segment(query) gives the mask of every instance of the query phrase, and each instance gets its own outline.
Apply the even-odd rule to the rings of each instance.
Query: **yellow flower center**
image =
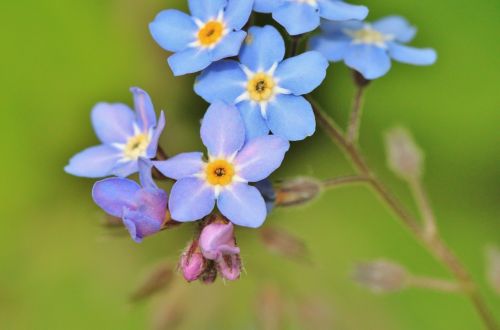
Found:
[[[365,28],[360,30],[352,32],[352,35],[355,40],[356,41],[360,43],[367,44],[381,44],[385,43],[388,39],[385,35],[371,28]]]
[[[216,21],[209,21],[199,30],[198,34],[198,38],[201,45],[206,47],[211,46],[215,44],[220,40],[223,35],[224,31],[224,26],[222,22]]]
[[[229,162],[225,160],[214,160],[207,164],[205,171],[206,175],[206,180],[212,185],[219,185],[223,186],[227,185],[231,183],[235,174],[234,166]]]
[[[128,139],[124,149],[124,153],[125,157],[132,160],[136,160],[140,157],[145,155],[150,142],[150,136],[147,134],[138,134]]]
[[[248,82],[247,86],[247,90],[250,96],[251,100],[258,102],[262,101],[266,101],[270,99],[273,95],[276,84],[272,76],[265,73],[256,73]]]

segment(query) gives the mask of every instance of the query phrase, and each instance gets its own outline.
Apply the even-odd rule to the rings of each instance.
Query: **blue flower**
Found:
[[[301,140],[313,134],[315,130],[315,120],[311,105],[301,95],[309,93],[321,84],[325,77],[328,61],[318,52],[309,52],[284,60],[285,50],[285,43],[278,31],[272,25],[263,27],[252,27],[239,56],[241,64],[233,60],[226,60],[215,63],[208,68],[199,76],[195,85],[195,91],[209,103],[219,100],[236,104],[243,117],[246,127],[247,139],[268,134],[269,130],[274,134],[291,141]]]
[[[404,18],[396,16],[389,16],[377,21],[372,24],[355,21],[337,23],[331,22],[326,22],[322,25],[323,35],[311,38],[310,47],[315,50],[319,51],[330,61],[344,61],[347,66],[359,72],[367,79],[376,79],[386,74],[391,66],[391,58],[399,62],[416,65],[431,65],[436,61],[437,55],[433,49],[418,49],[402,45],[412,40],[416,33],[416,28],[410,25]]]
[[[91,119],[96,134],[101,141],[102,145],[91,147],[79,153],[73,157],[65,168],[66,172],[76,176],[94,178],[109,176],[113,175],[123,177],[128,176],[138,171],[138,161],[139,157],[154,158],[157,151],[158,141],[165,125],[165,119],[162,111],[158,124],[150,97],[146,92],[138,88],[131,88],[134,97],[136,114],[126,105],[120,104],[99,103],[92,110]]]
[[[201,71],[215,61],[232,56],[236,56],[247,33],[241,30],[248,20],[253,6],[253,0],[189,0],[189,6],[192,17],[177,10],[167,10],[160,12],[150,26],[150,31],[155,41],[165,50],[176,53],[168,58],[169,65],[176,76]]]
[[[124,224],[128,230],[133,240],[137,242],[141,242],[143,238],[154,234],[161,230],[166,217],[167,203],[167,195],[163,190],[159,189],[152,178],[151,170],[152,166],[151,161],[142,158],[139,162],[141,186],[134,181],[123,178],[108,178],[96,183],[93,188],[92,195],[95,203],[111,216],[122,218]]]
[[[174,185],[171,191],[169,201],[169,208],[173,219],[180,222],[195,221],[209,214],[213,209],[216,202],[220,212],[232,222],[238,225],[255,228],[261,226],[267,215],[265,201],[257,189],[247,183],[263,180],[280,166],[289,147],[289,142],[277,136],[269,135],[258,137],[244,144],[245,140],[245,132],[243,120],[234,106],[221,102],[214,102],[207,111],[202,122],[201,131],[201,138],[208,151],[208,162],[202,160],[203,154],[199,152],[183,153],[167,160],[154,162],[155,167],[166,176],[178,180]]]
[[[254,11],[265,13],[272,13],[273,18],[283,26],[290,35],[298,35],[312,31],[320,25],[320,18],[337,21],[354,20],[364,20],[368,14],[368,10],[366,6],[352,5],[339,0],[255,0]]]

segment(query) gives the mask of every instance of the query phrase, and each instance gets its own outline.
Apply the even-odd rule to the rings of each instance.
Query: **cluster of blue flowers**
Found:
[[[92,110],[92,125],[102,144],[85,150],[72,158],[65,169],[70,174],[89,178],[110,177],[96,183],[92,193],[94,201],[108,214],[120,218],[136,242],[163,229],[170,219],[180,222],[198,221],[211,214],[216,206],[226,220],[236,225],[255,228],[262,225],[267,215],[266,202],[254,183],[268,178],[282,163],[291,141],[303,140],[315,132],[316,125],[312,105],[303,97],[316,89],[325,78],[329,62],[342,61],[369,81],[382,76],[390,70],[391,60],[418,65],[430,65],[437,59],[432,49],[416,49],[403,45],[414,37],[416,29],[401,17],[386,17],[372,24],[361,21],[368,15],[368,8],[335,0],[189,0],[190,15],[177,10],[166,10],[159,13],[149,27],[153,39],[164,49],[173,53],[167,61],[175,76],[201,72],[194,85],[194,91],[210,104],[201,124],[201,138],[208,151],[206,158],[201,152],[184,153],[164,160],[158,160],[158,142],[165,125],[163,111],[157,120],[151,99],[146,92],[138,88],[132,88],[135,106],[135,114],[127,105],[100,103]],[[250,18],[253,12],[270,14],[294,39],[321,26],[321,33],[310,38],[307,52],[286,57],[286,44],[278,29],[270,25],[252,26]],[[153,167],[166,177],[175,180],[169,195],[155,184],[152,174]],[[127,177],[139,172],[140,185]]]

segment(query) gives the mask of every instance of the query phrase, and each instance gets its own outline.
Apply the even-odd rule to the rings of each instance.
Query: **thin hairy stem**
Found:
[[[425,248],[444,266],[453,274],[460,284],[461,290],[470,300],[480,316],[488,330],[499,330],[498,326],[492,314],[478,291],[475,283],[465,268],[439,235],[429,237],[421,227],[419,222],[407,211],[405,207],[376,176],[364,159],[362,154],[356,145],[349,142],[333,119],[324,112],[315,100],[308,96],[308,98],[312,105],[318,123],[329,137],[339,146],[358,172],[360,176],[368,177],[370,185],[378,195],[398,217],[402,223]]]
[[[457,292],[461,293],[462,292],[460,284],[456,282],[452,281],[434,278],[430,277],[418,276],[411,276],[408,280],[408,285],[412,287],[429,289],[437,291],[450,292]]]
[[[352,108],[350,119],[347,131],[347,141],[351,144],[356,144],[358,140],[361,121],[362,115],[362,107],[365,88],[365,85],[357,85]]]
[[[299,46],[303,35],[299,35],[295,36],[291,36],[291,39],[289,47],[289,56],[287,57],[293,57],[297,55]]]
[[[429,199],[426,192],[420,179],[410,180],[409,184],[415,200],[417,204],[424,222],[424,232],[426,237],[430,238],[435,236],[437,232],[437,227],[433,210],[432,210]]]
[[[321,182],[324,189],[336,188],[340,186],[350,185],[360,183],[368,183],[370,179],[368,177],[355,175],[356,176],[349,176],[326,179]]]

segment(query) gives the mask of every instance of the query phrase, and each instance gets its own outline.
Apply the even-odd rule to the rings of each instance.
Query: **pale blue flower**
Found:
[[[237,55],[246,34],[242,29],[248,20],[253,6],[253,0],[189,0],[190,16],[178,10],[167,10],[160,12],[150,26],[150,31],[155,41],[164,49],[175,53],[168,58],[168,62],[175,75],[182,75],[197,72],[205,68],[215,61]]]
[[[298,35],[312,31],[320,25],[320,18],[337,21],[354,20],[364,20],[368,14],[368,7],[357,5],[352,5],[339,0],[255,0],[254,10],[258,12],[267,13],[272,13],[273,18],[283,26],[290,35]]]
[[[291,141],[301,140],[315,133],[315,118],[310,104],[302,95],[309,93],[321,84],[325,77],[328,61],[318,52],[312,51],[283,60],[285,55],[285,43],[278,31],[272,26],[250,28],[248,36],[239,56],[241,63],[233,60],[226,60],[215,63],[205,70],[198,78],[195,84],[195,92],[209,102],[220,100],[236,104],[244,120],[246,129],[247,139],[268,134],[269,130],[274,134]]]
[[[162,111],[157,125],[155,112],[149,95],[144,91],[138,88],[132,88],[135,104],[135,113],[126,105],[119,103],[99,103],[92,109],[91,120],[97,137],[101,140],[102,144],[97,146],[91,147],[79,153],[73,157],[65,168],[66,172],[76,176],[94,178],[116,175],[114,176],[126,177],[138,171],[138,161],[140,157],[151,159],[156,156],[159,138],[165,125],[165,119]]]
[[[404,18],[396,16],[389,16],[377,21],[372,24],[358,21],[338,22],[324,22],[322,26],[323,34],[312,38],[310,42],[310,48],[319,51],[329,60],[334,62],[343,60],[347,66],[361,73],[365,78],[370,80],[378,78],[384,75],[391,69],[391,58],[399,62],[416,65],[431,65],[437,60],[436,52],[429,48],[419,49],[403,45],[412,40],[416,33],[416,28],[410,25]]]
[[[214,102],[207,111],[203,119],[201,129],[201,138],[208,151],[208,160],[204,161],[202,152],[183,153],[164,161],[154,161],[155,167],[166,176],[177,180],[170,193],[169,207],[173,220],[184,222],[198,220],[211,213],[217,201],[218,210],[233,223],[242,226],[255,228],[261,226],[267,215],[266,204],[258,189],[247,184],[265,179],[280,166],[289,147],[289,142],[277,136],[269,135],[259,137],[245,143],[245,130],[243,121],[235,106],[220,102]]]

